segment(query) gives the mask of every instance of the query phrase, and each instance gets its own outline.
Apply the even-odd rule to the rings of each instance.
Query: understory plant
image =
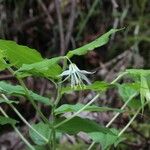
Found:
[[[90,81],[87,76],[94,75],[95,72],[91,72],[79,69],[79,67],[73,62],[72,57],[76,55],[77,57],[86,54],[94,49],[104,45],[109,41],[109,37],[116,32],[121,31],[118,29],[112,29],[92,42],[74,50],[69,50],[65,56],[60,56],[47,59],[48,58],[43,59],[39,52],[26,46],[19,45],[13,41],[4,40],[0,40],[0,70],[2,71],[7,69],[17,80],[18,84],[15,85],[9,82],[4,81],[0,81],[0,102],[7,105],[17,114],[20,119],[29,129],[29,135],[27,139],[19,130],[19,121],[13,118],[10,118],[2,106],[0,106],[0,125],[10,124],[18,134],[23,141],[27,145],[27,149],[36,150],[56,150],[61,139],[62,135],[76,135],[81,132],[83,132],[90,138],[88,150],[94,149],[95,145],[100,144],[101,149],[108,149],[112,147],[117,147],[118,144],[126,139],[123,135],[139,113],[144,113],[144,107],[150,102],[150,92],[149,88],[150,84],[150,70],[136,69],[128,69],[120,73],[116,79],[109,83],[102,81]],[[54,85],[55,89],[53,96],[46,97],[38,94],[28,89],[24,81],[30,76],[47,79],[50,83]],[[123,104],[121,108],[116,108],[100,106],[95,103],[104,92],[112,87],[117,89]],[[16,107],[21,102],[14,98],[22,96],[33,105],[38,117],[38,121],[32,123],[26,120]],[[62,101],[63,96],[75,92],[83,92],[85,91],[91,91],[93,97],[86,103],[67,104],[63,104]],[[80,112],[106,112],[108,111],[113,111],[114,115],[106,125],[102,125],[93,120],[88,119],[80,116]],[[130,120],[122,129],[113,128],[112,125],[117,118],[121,113],[128,113]],[[50,110],[48,117],[44,114],[38,105],[40,103],[44,105]],[[118,81],[124,77],[129,78],[130,79],[128,83],[119,83]]]

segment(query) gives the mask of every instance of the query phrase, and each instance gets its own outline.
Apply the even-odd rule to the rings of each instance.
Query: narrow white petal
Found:
[[[57,76],[61,76],[59,77],[70,75],[70,70],[67,70],[63,72],[59,75]]]
[[[80,70],[79,72],[83,74],[94,74],[96,72],[89,72],[85,70]]]
[[[80,73],[81,78],[89,84],[91,84],[90,80],[83,74]]]

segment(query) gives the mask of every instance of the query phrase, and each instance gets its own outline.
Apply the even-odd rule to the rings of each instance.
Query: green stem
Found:
[[[87,107],[92,104],[96,99],[97,101],[97,99],[100,95],[101,94],[97,94],[94,98],[83,107],[78,111],[72,115],[72,116],[68,118],[56,125],[55,124],[55,129],[67,122],[74,118],[76,116],[80,113]]]
[[[120,110],[123,110],[127,105],[137,94],[136,92],[135,94],[134,94],[131,96],[129,98],[124,104],[121,108]],[[108,128],[120,114],[120,112],[119,112],[117,113],[116,114],[107,124],[106,127]],[[92,142],[88,149],[89,150],[93,149],[92,148],[95,144],[95,142]]]
[[[15,75],[15,73],[11,67],[8,67],[8,69],[12,74],[13,75],[16,77],[20,84],[24,89],[26,93],[27,98],[28,98],[35,109],[38,113],[39,115],[43,120],[45,122],[49,124],[49,123],[48,119],[44,116],[40,109],[39,109],[33,99],[30,95],[30,93],[26,86],[21,78],[20,79],[16,73]],[[5,60],[2,61],[6,64],[7,64]]]
[[[122,111],[127,105],[137,94],[136,92],[135,94],[134,94],[131,96],[129,98],[124,104],[121,108]],[[117,114],[110,120],[106,126],[107,127],[109,127],[120,114],[120,112],[117,112],[119,113],[115,113]]]
[[[31,150],[35,150],[35,149],[25,138],[21,133],[15,126],[16,125],[11,124],[11,125],[19,136],[22,140]],[[2,108],[1,106],[0,109],[0,110],[5,117],[8,118],[9,118],[9,117]]]
[[[47,139],[37,131],[35,131],[37,130],[33,128],[26,120],[14,106],[10,103],[8,103],[9,105],[16,113],[25,124],[32,130],[41,137],[44,141],[48,143],[48,139]],[[4,99],[8,102],[9,102],[8,98],[3,94],[1,94]]]
[[[131,124],[139,113],[145,105],[149,103],[147,101],[144,105],[144,106],[142,106],[138,109],[134,115],[125,127],[119,132],[118,137],[122,135]]]

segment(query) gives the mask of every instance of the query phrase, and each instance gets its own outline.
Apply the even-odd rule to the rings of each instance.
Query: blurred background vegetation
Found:
[[[111,36],[110,41],[107,45],[97,49],[83,57],[73,58],[76,63],[78,64],[79,68],[87,70],[94,70],[96,73],[91,80],[100,79],[100,80],[111,81],[117,76],[119,72],[128,68],[142,68],[149,69],[150,65],[150,8],[150,0],[27,0],[0,0],[0,38],[3,39],[13,40],[20,44],[28,46],[38,50],[42,55],[44,57],[49,58],[60,55],[64,55],[67,51],[78,47],[95,39],[107,31],[112,28],[121,28],[125,27],[125,29]],[[130,130],[133,132],[126,137],[130,140],[119,145],[120,149],[143,149],[147,150],[150,149],[150,142],[148,139],[150,136],[150,117],[148,114],[146,121],[140,117]],[[27,81],[29,88],[39,92],[39,89],[42,95],[46,89],[51,90],[51,85],[41,79],[41,80],[29,78]],[[116,107],[120,106],[120,103],[118,104],[116,93],[108,91],[104,99],[108,99],[108,102],[104,101],[103,103]],[[72,146],[67,148],[71,150],[76,149],[85,149],[86,143],[83,139],[80,141],[69,138]],[[64,102],[75,103],[80,98],[81,94],[76,95],[76,96],[64,98]],[[2,72],[0,75],[0,80],[13,80],[11,76],[6,72]],[[8,134],[3,131],[4,133],[0,135],[0,144],[5,143],[8,145],[6,141]],[[21,109],[25,110],[26,107],[29,111],[33,110],[29,104],[23,103]],[[98,122],[102,122],[101,120],[107,121],[103,114],[96,118],[95,118]],[[35,114],[24,113],[25,117],[28,119],[33,119]],[[8,140],[11,147],[13,142]],[[126,121],[122,120],[120,124],[122,124]],[[126,115],[121,118],[126,119]],[[60,149],[63,149],[60,143]],[[44,85],[42,89],[41,84]],[[12,149],[17,150],[17,148],[13,148]],[[65,144],[66,148],[68,144]]]

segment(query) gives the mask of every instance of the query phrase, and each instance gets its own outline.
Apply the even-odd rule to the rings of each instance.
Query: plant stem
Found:
[[[8,103],[9,105],[16,113],[25,124],[37,134],[46,142],[48,143],[48,139],[47,139],[41,134],[37,131],[35,131],[37,130],[33,128],[27,121],[20,113],[11,103]],[[3,94],[1,94],[4,99],[9,102],[8,98]]]
[[[74,118],[76,116],[80,113],[87,107],[93,103],[99,96],[101,94],[97,94],[94,98],[83,107],[78,111],[75,113],[70,117],[61,122],[55,126],[55,129],[67,122]]]
[[[138,93],[134,93],[133,95],[129,97],[129,98],[120,109],[121,110],[123,110],[127,105],[137,94]],[[109,127],[120,114],[120,112],[116,113],[116,114],[106,125],[107,129]],[[88,149],[88,150],[92,150],[90,149],[94,146],[95,142],[92,142]]]
[[[134,120],[139,113],[143,107],[143,106],[139,108],[131,119],[125,127],[119,132],[118,137],[122,135],[124,132],[130,125]],[[146,102],[145,105],[147,104]]]
[[[20,79],[16,73],[15,75],[15,73],[11,67],[8,67],[8,69],[12,74],[13,75],[15,76],[20,84],[24,89],[27,97],[28,98],[35,109],[44,122],[48,123],[49,125],[49,122],[47,118],[45,117],[41,111],[37,106],[33,99],[30,95],[30,93],[26,86],[21,78]],[[7,64],[5,60],[2,61],[6,64]]]
[[[35,149],[25,138],[21,133],[15,126],[16,125],[11,124],[11,125],[19,136],[22,140],[31,150],[35,150]],[[0,110],[5,117],[8,118],[9,118],[9,117],[2,108],[1,106],[0,109]]]
[[[137,94],[136,92],[135,94],[134,94],[131,96],[129,98],[124,104],[121,108],[120,110],[123,110],[127,105]],[[117,112],[119,113],[115,113],[117,114],[110,120],[106,126],[107,127],[109,127],[120,114],[120,112]]]

